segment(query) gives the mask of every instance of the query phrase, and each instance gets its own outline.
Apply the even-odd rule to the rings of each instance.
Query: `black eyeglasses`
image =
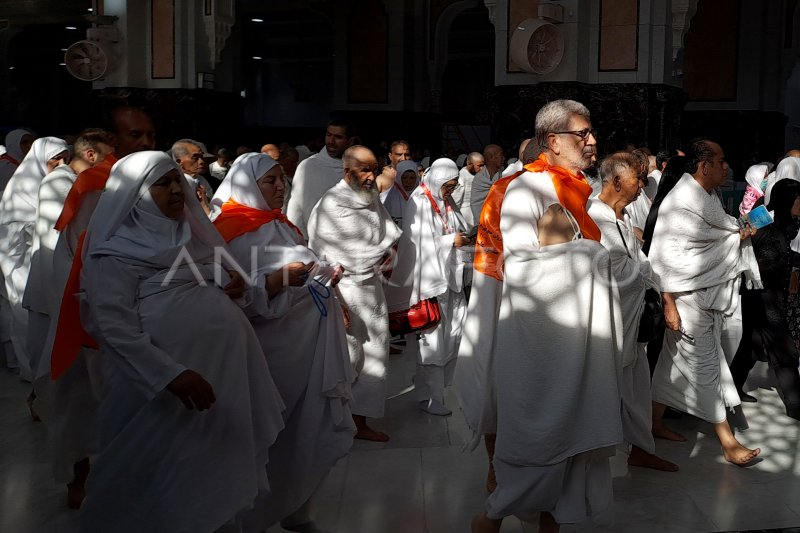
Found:
[[[569,134],[578,136],[582,141],[587,142],[590,135],[597,139],[597,129],[585,129],[577,131],[573,131],[551,132],[554,134]]]

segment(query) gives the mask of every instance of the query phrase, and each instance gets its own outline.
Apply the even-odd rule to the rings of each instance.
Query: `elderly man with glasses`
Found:
[[[586,204],[592,190],[580,172],[590,166],[596,156],[596,139],[587,108],[576,101],[558,100],[545,105],[536,116],[536,141],[544,151],[521,176],[496,183],[508,186],[501,198],[488,197],[481,215],[481,229],[492,238],[496,277],[476,299],[483,301],[482,309],[495,309],[494,315],[484,311],[478,342],[473,339],[473,374],[471,395],[483,395],[470,403],[482,412],[466,414],[477,434],[492,432],[492,417],[496,420],[496,446],[493,461],[498,485],[486,501],[486,512],[472,518],[473,533],[498,533],[504,516],[540,513],[539,532],[558,532],[561,523],[578,523],[606,510],[613,503],[609,459],[622,439],[618,377],[622,339],[620,309],[612,279],[608,253],[600,243],[600,230],[588,214]],[[493,262],[476,256],[476,273],[480,265]],[[481,254],[482,236],[479,230],[477,254]]]

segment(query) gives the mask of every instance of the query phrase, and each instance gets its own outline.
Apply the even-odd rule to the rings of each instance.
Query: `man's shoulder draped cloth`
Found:
[[[95,191],[99,191],[103,189],[110,175],[111,169],[118,159],[112,154],[108,154],[103,161],[92,167],[81,172],[78,176],[69,192],[60,216],[55,225],[56,231],[63,231],[69,224],[78,212],[86,194]]]
[[[501,179],[493,184],[484,202],[480,217],[475,249],[474,268],[480,272],[495,279],[502,281],[503,277],[502,267],[503,249],[502,235],[500,229],[500,219],[502,203],[507,189],[513,180],[525,172],[525,169]]]
[[[592,188],[584,178],[572,173],[565,168],[548,164],[546,154],[542,153],[537,161],[525,167],[532,172],[548,172],[551,176],[560,204],[569,210],[578,223],[583,237],[600,242],[601,232],[596,224],[587,213],[586,204],[589,197],[592,193]]]

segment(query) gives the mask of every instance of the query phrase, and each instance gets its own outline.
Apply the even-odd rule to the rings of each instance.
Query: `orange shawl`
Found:
[[[256,230],[263,225],[272,221],[277,220],[288,225],[302,237],[302,232],[283,215],[280,210],[266,211],[246,206],[231,199],[222,205],[220,214],[214,221],[215,226],[227,243],[242,235]]]
[[[71,367],[78,355],[82,346],[97,348],[97,344],[82,326],[80,318],[80,304],[77,296],[80,290],[80,276],[82,268],[82,251],[86,232],[84,231],[79,238],[68,279],[63,294],[59,314],[56,335],[51,354],[51,379],[56,380]]]
[[[108,154],[104,160],[93,167],[87,169],[80,173],[69,192],[60,216],[56,223],[55,228],[58,231],[63,231],[72,220],[79,210],[83,201],[84,195],[93,191],[98,191],[103,189],[110,175],[111,169],[118,159],[112,154]]]
[[[536,161],[525,167],[532,172],[550,172],[560,204],[568,210],[576,220],[584,238],[600,241],[601,235],[600,229],[587,213],[586,204],[588,199],[592,192],[592,188],[583,177],[576,175],[561,167],[549,165],[546,156],[543,152]]]
[[[481,211],[475,249],[474,268],[485,275],[492,277],[500,281],[503,280],[502,260],[503,256],[503,248],[502,235],[500,229],[500,219],[502,203],[507,189],[513,180],[526,171],[522,170],[512,175],[498,180],[491,187]]]

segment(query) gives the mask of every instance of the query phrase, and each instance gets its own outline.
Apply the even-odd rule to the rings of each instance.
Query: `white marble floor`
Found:
[[[599,531],[621,533],[681,533],[737,531],[800,527],[800,423],[786,417],[776,392],[762,388],[752,392],[760,401],[743,406],[752,428],[738,435],[745,445],[762,447],[761,462],[745,470],[723,462],[711,426],[685,415],[671,424],[690,438],[686,443],[657,442],[659,454],[681,465],[680,473],[664,473],[627,467],[624,454],[618,453],[613,462],[615,505],[611,524],[583,524],[562,527],[563,532]],[[414,366],[413,354],[392,356],[390,368],[390,395],[385,418],[373,424],[391,435],[391,442],[383,444],[356,441],[351,454],[336,466],[316,497],[317,523],[331,533],[467,533],[470,517],[483,508],[486,459],[482,447],[472,454],[460,451],[467,431],[460,412],[444,419],[419,412],[409,388]],[[44,426],[31,422],[24,402],[30,388],[10,374],[0,370],[0,533],[75,533],[80,513],[65,508],[65,488],[52,483]],[[503,533],[528,533],[538,530],[534,524],[514,518],[504,521]],[[454,408],[456,401],[450,393],[446,402]],[[275,526],[268,533],[283,533],[282,528]]]

